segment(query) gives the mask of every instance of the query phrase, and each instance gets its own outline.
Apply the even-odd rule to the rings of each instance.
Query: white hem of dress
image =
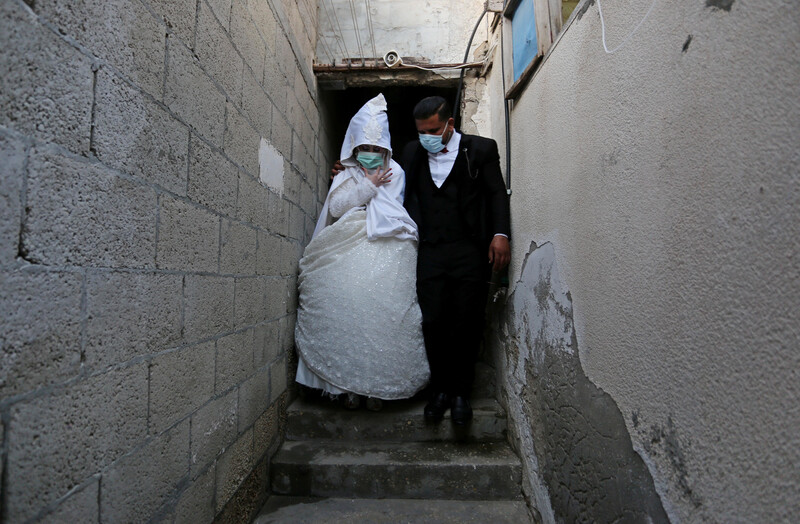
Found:
[[[326,381],[314,373],[306,364],[303,358],[298,351],[298,366],[295,381],[308,387],[319,389],[330,395],[336,395],[347,393],[347,391],[341,389]]]
[[[427,382],[418,388],[415,392],[410,395],[394,396],[388,397],[342,389],[333,384],[316,374],[306,365],[300,352],[298,350],[298,366],[295,381],[305,386],[321,390],[325,393],[331,395],[338,395],[346,393],[354,393],[366,397],[377,398],[383,400],[401,400],[411,398],[421,391],[426,387]]]

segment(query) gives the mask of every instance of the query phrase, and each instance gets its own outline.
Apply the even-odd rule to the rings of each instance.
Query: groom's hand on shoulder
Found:
[[[333,178],[344,170],[344,166],[342,165],[340,160],[336,160],[331,170],[331,180],[333,180]]]

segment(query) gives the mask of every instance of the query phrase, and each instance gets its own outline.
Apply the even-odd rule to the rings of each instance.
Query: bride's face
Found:
[[[356,152],[378,152],[382,154],[386,152],[386,149],[376,145],[372,145],[364,144],[356,147]]]

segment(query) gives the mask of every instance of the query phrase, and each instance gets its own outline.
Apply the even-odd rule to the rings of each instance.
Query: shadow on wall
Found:
[[[641,457],[635,452],[622,414],[612,398],[593,384],[584,373],[579,359],[570,294],[560,280],[553,243],[546,243],[541,246],[532,243],[522,268],[521,275],[505,305],[497,311],[492,323],[492,342],[498,349],[501,396],[507,407],[515,443],[523,460],[526,477],[524,487],[526,494],[541,513],[544,521],[569,522],[669,522],[651,476]]]

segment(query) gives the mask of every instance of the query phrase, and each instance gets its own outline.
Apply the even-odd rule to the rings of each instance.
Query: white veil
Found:
[[[379,94],[364,105],[352,118],[347,129],[340,154],[341,162],[346,169],[335,177],[319,217],[313,236],[317,235],[325,227],[334,221],[329,212],[329,202],[331,193],[350,177],[358,180],[364,176],[352,150],[361,145],[376,145],[388,150],[391,156],[391,147],[386,102],[383,95]],[[405,174],[401,167],[394,160],[388,160],[392,173],[390,182],[379,187],[377,194],[366,206],[367,238],[371,240],[382,237],[418,240],[417,227],[402,205],[405,186]]]

